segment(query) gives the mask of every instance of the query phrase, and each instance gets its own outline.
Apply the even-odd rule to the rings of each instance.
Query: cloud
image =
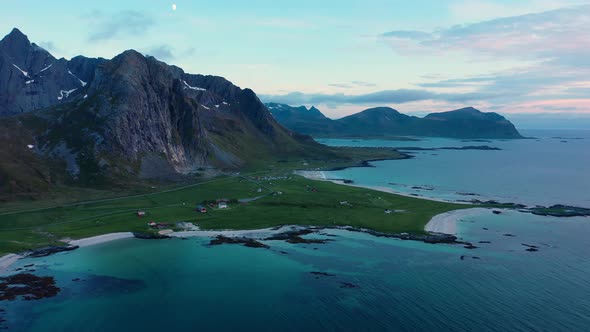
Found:
[[[40,41],[39,46],[50,52],[59,52],[60,50],[55,44],[54,42],[50,41],[44,41],[46,42],[41,42]]]
[[[91,13],[84,16],[89,22],[92,27],[92,32],[88,38],[90,42],[95,42],[107,40],[124,35],[129,35],[133,36],[142,35],[151,27],[155,24],[155,21],[147,14],[137,11],[128,10],[113,14],[108,14],[98,11],[94,11]]]
[[[165,44],[161,44],[163,45],[156,46],[145,52],[148,55],[152,56],[161,61],[170,61],[174,59],[175,59],[174,52],[174,48],[173,48],[169,45]]]
[[[432,34],[426,32],[413,30],[400,30],[398,31],[394,31],[386,32],[381,35],[381,37],[388,38],[410,39],[413,40],[426,40],[432,38]]]
[[[502,2],[491,0],[453,0],[449,6],[449,13],[456,19],[472,22],[493,19],[493,18],[514,16],[539,12],[543,12],[558,9],[563,7],[578,5],[589,2],[582,0],[526,0]]]
[[[590,34],[586,33],[587,28],[590,24],[590,5],[558,9],[539,13],[495,19],[472,24],[458,25],[434,31],[399,30],[386,32],[380,35],[381,40],[388,44],[397,52],[403,54],[415,54],[429,55],[454,52],[466,52],[478,55],[485,55],[497,57],[509,57],[522,59],[543,60],[564,58],[569,59],[573,58],[585,63],[590,61],[582,61],[590,56]]]
[[[349,89],[353,88],[353,85],[344,83],[334,83],[332,84],[328,84],[328,86],[332,87],[345,89]]]
[[[353,81],[349,83],[336,83],[328,84],[328,86],[332,87],[345,89],[349,89],[357,87],[374,87],[377,85],[374,83],[362,81]]]
[[[433,100],[453,102],[481,101],[491,107],[495,105],[501,109],[528,112],[535,110],[548,112],[556,110],[573,111],[571,101],[576,100],[575,110],[584,112],[589,110],[579,101],[587,98],[590,86],[590,34],[586,32],[590,22],[590,5],[572,7],[550,10],[545,12],[494,19],[472,24],[457,25],[433,31],[398,30],[384,33],[380,35],[381,40],[391,46],[395,52],[402,55],[419,56],[436,56],[471,55],[473,60],[482,62],[505,59],[520,62],[520,66],[501,72],[449,79],[442,79],[436,75],[420,77],[424,81],[414,84],[419,88],[435,91]]]
[[[507,93],[490,91],[459,93],[439,93],[424,89],[400,89],[396,90],[386,90],[365,94],[352,95],[339,93],[335,94],[308,94],[300,92],[293,92],[281,95],[261,95],[260,98],[266,102],[274,102],[294,105],[343,104],[366,105],[377,105],[400,104],[419,101],[438,100],[452,102],[468,102],[486,100],[505,97]]]
[[[352,84],[363,87],[375,87],[376,85],[377,84],[369,82],[361,81],[353,81]]]

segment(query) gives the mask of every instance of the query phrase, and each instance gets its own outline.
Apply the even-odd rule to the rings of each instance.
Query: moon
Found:
[[[176,4],[172,4],[172,10],[175,11],[177,10],[177,5]]]

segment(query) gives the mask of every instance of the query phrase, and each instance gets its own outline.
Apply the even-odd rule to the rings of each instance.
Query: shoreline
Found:
[[[352,183],[345,183],[344,180],[330,179],[326,177],[325,171],[296,171],[295,174],[302,176],[310,180],[323,181],[331,182],[336,184],[359,188],[369,189],[373,190],[392,194],[400,196],[425,200],[445,203],[449,203],[461,205],[471,206],[476,204],[469,202],[464,202],[448,200],[438,198],[434,198],[421,196],[416,196],[406,193],[396,191],[388,187],[378,186],[365,186]]]
[[[189,230],[174,232],[166,235],[171,238],[206,237],[215,237],[219,236],[232,237],[245,237],[255,239],[261,239],[271,237],[274,235],[307,228],[303,226],[290,225],[285,226],[251,230]],[[435,234],[439,234],[456,235],[456,221],[463,217],[474,214],[479,214],[483,211],[489,210],[485,208],[470,208],[450,211],[433,217],[427,224],[424,229],[428,232]],[[346,183],[342,180],[328,179],[324,171],[295,171],[294,173],[311,180],[326,181],[341,185],[369,189],[392,194],[411,198],[470,206],[475,204],[468,202],[458,202],[412,195],[398,192],[388,187],[372,186],[363,186],[355,184]],[[85,247],[101,244],[124,239],[135,238],[134,232],[119,232],[99,235],[75,240],[69,239],[63,239],[63,242],[70,246]],[[28,256],[10,253],[0,257],[0,273],[5,273],[9,267],[19,260]]]
[[[428,232],[432,233],[436,233],[452,235],[458,235],[457,227],[457,223],[460,219],[471,216],[480,215],[488,212],[491,210],[488,208],[471,208],[469,209],[454,210],[445,213],[434,216],[426,225],[424,229]]]
[[[74,240],[68,240],[62,241],[72,246],[85,247],[91,246],[118,240],[130,238],[133,238],[134,236],[132,232],[121,232],[117,233],[110,233],[91,237]]]
[[[20,255],[16,254],[8,254],[1,257],[0,258],[0,274],[2,274],[8,271],[9,267],[15,263],[15,262],[24,257]]]
[[[297,230],[304,229],[307,227],[294,225],[286,226],[251,230],[202,230],[180,231],[167,234],[168,237],[173,238],[204,237],[215,237],[219,236],[234,237],[246,237],[254,239],[259,239],[271,237],[274,235]],[[116,233],[111,233],[74,240],[70,239],[64,239],[63,242],[70,246],[74,246],[82,248],[111,242],[125,239],[136,238],[133,232],[118,232]],[[20,259],[27,258],[26,254],[21,255],[19,254],[10,253],[0,257],[0,274],[6,273],[10,267]]]

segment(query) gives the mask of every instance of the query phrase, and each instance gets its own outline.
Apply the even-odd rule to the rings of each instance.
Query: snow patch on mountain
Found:
[[[53,63],[48,66],[42,69],[39,73],[41,73],[47,70],[52,67]]]
[[[20,71],[25,77],[30,78],[28,74],[29,73],[23,70],[15,64],[11,64]]]
[[[82,87],[85,87],[87,84],[88,83],[83,81],[74,74],[69,70],[68,69],[68,73],[75,78],[81,83]]]
[[[78,89],[73,89],[71,90],[61,90],[60,92],[60,96],[57,97],[58,100],[63,100],[61,99],[67,98],[74,92]]]
[[[203,88],[190,86],[187,82],[183,80],[184,86],[185,84],[185,89],[189,89],[199,91],[207,91],[207,90]]]

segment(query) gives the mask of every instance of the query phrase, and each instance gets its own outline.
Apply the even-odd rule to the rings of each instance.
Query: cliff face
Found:
[[[239,88],[221,77],[188,74],[178,67],[171,66],[132,50],[126,51],[111,60],[85,58],[80,56],[68,61],[64,59],[57,60],[46,51],[30,43],[20,31],[15,30],[0,42],[0,115],[16,117],[16,123],[30,133],[38,156],[60,161],[73,178],[88,184],[124,177],[159,177],[192,172],[202,168],[238,168],[251,162],[291,155],[304,155],[311,150],[322,148],[308,137],[293,133],[277,123],[252,90]]]
[[[382,107],[372,108],[337,120],[333,120],[315,115],[311,117],[308,110],[304,107],[293,107],[285,105],[271,103],[267,105],[278,121],[288,128],[305,134],[323,137],[368,137],[391,136],[425,136],[469,139],[480,138],[488,138],[509,139],[522,137],[512,123],[502,116],[496,113],[485,113],[470,107],[448,112],[433,113],[421,118],[406,115],[388,107]]]

